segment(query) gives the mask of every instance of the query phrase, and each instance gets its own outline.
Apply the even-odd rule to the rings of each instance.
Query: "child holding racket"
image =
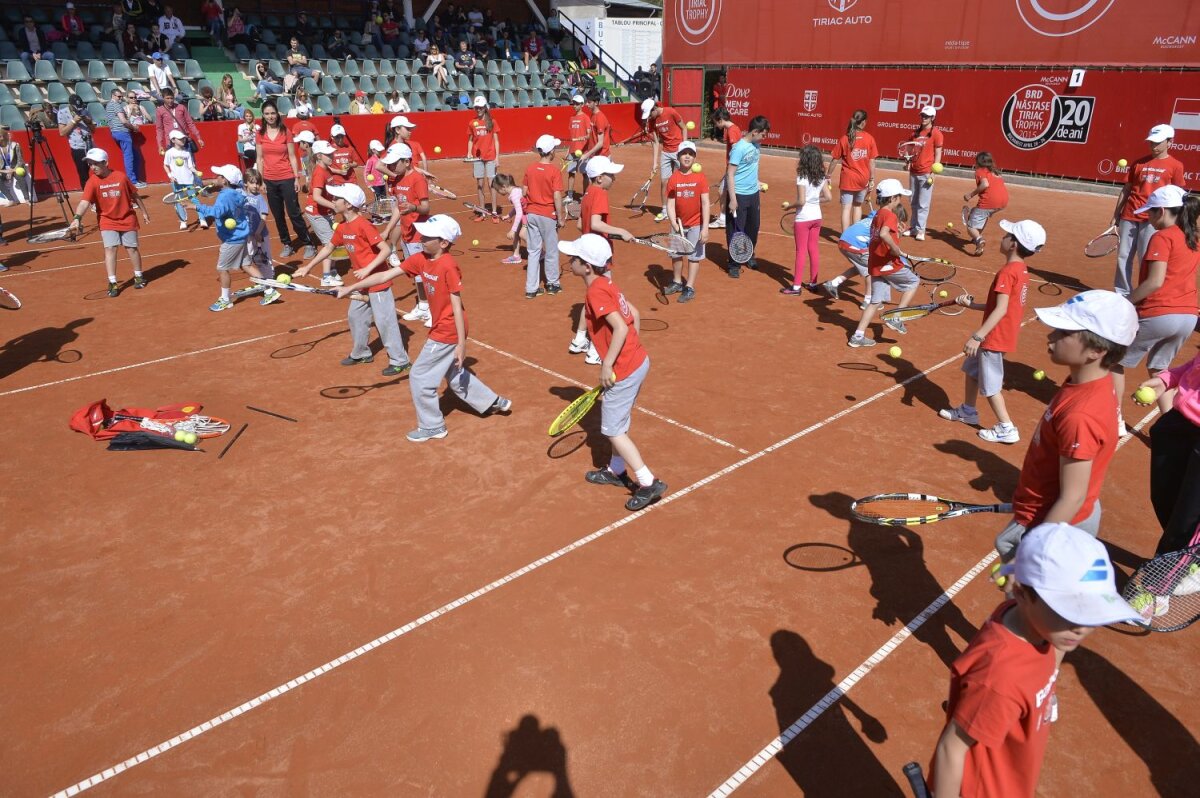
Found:
[[[911,196],[911,191],[904,189],[898,180],[890,178],[880,182],[876,189],[878,211],[872,219],[868,271],[871,278],[869,302],[863,310],[860,322],[848,342],[848,346],[855,348],[875,346],[876,341],[863,335],[875,313],[882,308],[883,303],[890,300],[892,287],[902,292],[898,308],[907,307],[919,286],[919,278],[907,264],[907,256],[901,249],[898,242],[901,235],[900,223],[896,212],[904,196]],[[887,320],[884,324],[902,334],[907,332],[903,322]]]
[[[732,121],[728,111],[724,106],[714,110],[712,118],[715,130],[720,131],[725,144],[727,163],[733,146],[741,139],[742,133],[740,128]],[[718,189],[720,214],[710,223],[710,227],[719,229],[725,227],[727,223],[726,217],[731,201],[731,194],[730,185],[727,180],[727,166],[722,172],[722,178]]]
[[[641,119],[651,132],[653,143],[653,152],[652,159],[653,171],[659,172],[660,182],[660,196],[662,200],[662,209],[655,219],[656,223],[667,219],[666,207],[667,185],[671,177],[680,167],[676,154],[680,145],[687,136],[682,116],[676,109],[663,105],[651,97],[641,103]]]
[[[1102,518],[1099,497],[1104,477],[1117,445],[1119,404],[1109,370],[1121,360],[1137,333],[1137,313],[1128,300],[1111,291],[1089,290],[1076,295],[1062,305],[1034,310],[1040,320],[1053,329],[1047,338],[1051,362],[1068,367],[1070,376],[1050,402],[1029,444],[1012,501],[1014,517],[996,538],[996,548],[1005,562],[1012,560],[1024,531],[1042,523],[1067,523],[1096,536]]]
[[[735,216],[735,225],[725,227],[727,248],[735,233],[745,233],[757,249],[761,208],[760,199],[761,184],[759,178],[760,146],[770,129],[769,120],[765,116],[759,115],[752,119],[746,132],[730,151],[726,177],[727,185],[732,187],[733,195],[731,203]],[[728,264],[727,276],[736,279],[740,278],[740,265],[731,259]],[[752,257],[747,265],[752,269],[757,269],[757,261]]]
[[[243,267],[250,276],[261,279],[265,276],[252,261],[247,260],[247,243],[251,233],[246,197],[242,190],[243,176],[239,168],[232,165],[220,165],[211,168],[220,190],[213,203],[195,202],[198,212],[202,217],[214,220],[216,232],[221,243],[216,264],[221,292],[219,298],[208,308],[215,313],[233,308],[230,272]],[[280,298],[280,291],[270,287],[263,294],[260,305],[269,305]]]
[[[185,133],[181,130],[172,130],[169,134],[170,146],[164,154],[163,167],[170,181],[173,192],[179,197],[185,192],[199,190],[195,179],[203,174],[196,167]],[[188,227],[185,201],[179,201],[174,204],[176,213],[180,221],[179,229],[185,231]],[[200,229],[207,229],[208,223],[201,217],[199,223]]]
[[[314,162],[308,186],[309,199],[302,208],[309,227],[322,246],[327,245],[333,235],[333,203],[328,194],[328,190],[334,183],[335,177],[332,171],[332,158],[335,152],[334,146],[329,141],[319,140],[312,145]],[[327,258],[323,263],[322,287],[336,287],[342,285],[342,280],[335,268],[332,260]],[[308,275],[309,269],[297,269],[293,276],[300,277]],[[305,256],[311,260],[315,254],[311,247],[305,251]]]
[[[1041,225],[1031,219],[1014,223],[1003,220],[999,224],[1005,234],[1000,243],[1000,250],[1007,260],[992,282],[985,304],[976,303],[969,294],[956,298],[957,303],[984,313],[983,323],[968,339],[962,349],[966,357],[961,369],[965,375],[964,401],[959,406],[938,411],[941,418],[975,426],[979,425],[979,416],[975,406],[979,393],[986,398],[997,419],[996,426],[979,430],[978,436],[987,442],[1013,444],[1020,440],[1019,432],[1009,416],[1003,395],[1004,365],[1005,353],[1015,351],[1028,291],[1028,273],[1024,263],[1046,244],[1046,233]]]
[[[905,235],[911,234],[916,240],[923,242],[932,200],[933,182],[932,172],[940,171],[944,144],[944,138],[941,130],[937,128],[935,123],[937,110],[930,104],[920,110],[920,124],[908,140],[917,144],[916,155],[910,159],[908,164],[912,211],[912,227]]]
[[[841,170],[839,186],[843,231],[861,219],[863,203],[869,190],[875,186],[875,160],[878,156],[878,148],[873,136],[865,131],[868,115],[865,110],[859,109],[853,113],[848,123],[846,134],[839,138],[832,151],[826,178],[831,182],[834,171],[840,164]]]
[[[639,339],[640,314],[628,301],[611,278],[612,252],[610,244],[599,234],[585,234],[575,241],[560,243],[560,250],[570,257],[569,268],[586,286],[585,311],[589,332],[602,356],[599,381],[604,390],[602,408],[601,431],[611,441],[613,453],[607,467],[587,472],[584,477],[589,483],[622,487],[633,490],[633,496],[624,504],[627,510],[638,511],[659,500],[666,491],[667,485],[655,477],[642,458],[636,445],[628,434],[634,404],[650,369],[650,360]]]
[[[976,206],[970,209],[966,222],[967,232],[975,246],[974,256],[981,256],[984,251],[985,241],[983,237],[983,231],[992,215],[1005,209],[1008,203],[1008,190],[990,152],[983,151],[977,154],[975,174],[976,188],[963,196],[963,201],[968,202],[975,197],[979,198]]]
[[[264,193],[264,184],[260,173],[255,169],[248,169],[243,176],[243,180],[250,234],[247,240],[247,260],[257,265],[264,278],[273,279],[275,275],[274,265],[271,256],[267,220],[269,216],[269,206]]]
[[[673,282],[662,289],[664,295],[680,294],[679,304],[690,302],[695,296],[695,287],[700,264],[704,257],[711,211],[708,181],[702,173],[693,172],[692,167],[696,159],[696,147],[691,141],[683,141],[676,152],[679,168],[671,177],[667,185],[667,213],[673,230],[677,230],[693,245],[693,249],[686,257],[690,264],[686,286],[682,280],[683,257],[672,257]]]
[[[138,242],[139,223],[134,211],[139,209],[144,220],[149,224],[150,218],[133,185],[124,173],[109,168],[107,151],[94,147],[85,152],[84,159],[91,173],[85,185],[69,229],[78,232],[81,228],[83,218],[89,208],[95,205],[99,219],[99,227],[105,254],[105,266],[108,278],[108,297],[115,297],[120,294],[116,274],[117,246],[124,247],[129,256],[133,269],[133,281],[135,289],[143,289],[146,284],[142,271],[142,262]]]
[[[375,201],[383,200],[387,197],[386,180],[386,175],[380,167],[380,157],[384,151],[383,144],[377,140],[371,140],[368,145],[370,153],[364,166],[364,172],[367,183],[371,190]]]
[[[783,295],[800,295],[806,287],[815,291],[819,280],[819,254],[818,243],[822,221],[821,202],[829,202],[832,198],[821,152],[815,145],[805,145],[799,152],[796,170],[797,197],[796,202],[797,210],[793,227],[796,250],[793,285],[779,289]],[[809,278],[807,284],[801,281],[806,255],[808,260]]]
[[[476,96],[473,101],[476,117],[468,122],[468,133],[467,152],[476,159],[472,164],[474,176],[477,182],[477,190],[478,204],[482,207],[488,207],[485,203],[485,179],[489,181],[496,176],[500,149],[499,135],[500,129],[492,117],[486,99],[482,96]],[[491,209],[499,213],[498,196],[494,188],[491,192]],[[485,218],[484,214],[475,213],[474,221],[479,222]],[[500,220],[497,216],[491,216],[492,222],[498,224]]]
[[[512,207],[510,215],[512,219],[512,226],[506,234],[506,238],[513,243],[513,250],[511,255],[501,260],[501,264],[510,265],[521,264],[523,260],[520,254],[522,244],[527,243],[527,235],[525,227],[526,218],[524,210],[523,190],[515,185],[515,181],[511,175],[501,173],[494,177],[491,184],[494,190],[508,201]],[[526,298],[533,298],[543,293],[539,288],[531,296],[528,291]]]
[[[871,279],[868,270],[871,230],[876,212],[872,211],[869,215],[854,223],[843,232],[839,239],[839,252],[851,263],[851,267],[832,279],[823,283],[822,287],[829,297],[836,300],[840,288],[847,280],[855,275],[863,277],[866,282],[864,290],[864,300],[860,306],[864,309],[869,304]],[[902,205],[898,205],[895,211],[900,227],[907,222],[907,211]]]
[[[393,246],[393,252],[388,261],[391,266],[399,266],[404,258],[423,251],[421,238],[415,227],[416,222],[425,219],[429,212],[429,197],[428,184],[423,174],[412,167],[413,152],[407,144],[398,141],[388,149],[380,161],[390,171],[389,190],[396,204],[383,234]],[[432,317],[422,277],[418,274],[415,278],[417,298],[417,303],[413,309],[403,314],[405,321],[422,321],[426,327],[432,326]]]
[[[583,153],[589,149],[589,144],[591,125],[591,118],[585,109],[583,96],[579,94],[574,94],[571,99],[573,113],[569,121],[569,150],[566,171],[570,181],[566,198],[571,199],[578,194],[575,190],[577,179],[582,173]]]
[[[554,295],[561,292],[558,244],[558,232],[566,218],[563,202],[563,187],[562,172],[554,163],[554,151],[562,142],[552,135],[543,134],[534,142],[538,160],[527,167],[523,181],[523,212],[529,247],[525,289],[526,298],[533,298],[544,291],[539,287],[539,278],[544,271],[545,284],[544,293]],[[519,212],[514,204],[514,215]]]
[[[1047,523],[1029,531],[1011,567],[1012,599],[1002,602],[951,668],[949,701],[946,706],[947,723],[937,743],[931,768],[931,787],[937,796],[1034,796],[1051,726],[1058,716],[1056,685],[1060,661],[1098,627],[1139,618],[1137,613],[1115,590],[1114,569],[1104,545],[1087,534],[1064,523]]]
[[[482,415],[507,414],[512,410],[512,400],[498,395],[466,367],[467,317],[461,296],[462,278],[460,268],[448,251],[462,233],[458,223],[449,215],[439,214],[415,225],[422,242],[422,251],[405,259],[400,266],[378,271],[353,285],[339,290],[339,296],[388,282],[404,274],[421,277],[428,290],[429,302],[434,321],[427,340],[411,369],[409,381],[419,427],[406,434],[407,440],[416,443],[445,438],[448,432],[439,404],[438,389],[443,379],[460,399]]]

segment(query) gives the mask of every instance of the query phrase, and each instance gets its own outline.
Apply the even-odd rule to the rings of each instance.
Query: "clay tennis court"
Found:
[[[912,530],[863,525],[849,516],[851,498],[891,490],[918,490],[976,503],[1008,500],[1033,426],[1066,371],[1050,363],[1032,307],[1057,304],[1079,288],[1111,286],[1112,260],[1087,262],[1080,248],[1108,222],[1113,198],[1012,185],[1007,218],[1037,218],[1049,231],[1049,246],[1031,262],[1030,320],[1009,366],[1006,400],[1025,442],[991,446],[935,412],[961,400],[961,347],[979,314],[912,322],[908,336],[874,333],[904,355],[846,348],[859,298],[781,297],[776,291],[791,275],[794,245],[778,228],[779,201],[793,198],[794,159],[766,156],[761,271],[734,281],[706,263],[692,304],[658,304],[655,283],[670,264],[652,249],[617,244],[615,280],[640,311],[652,368],[631,432],[670,493],[647,512],[627,514],[620,492],[585,484],[582,473],[609,457],[597,415],[557,442],[545,434],[550,420],[598,376],[567,348],[583,285],[566,275],[561,296],[523,299],[523,267],[500,266],[503,227],[469,222],[460,203],[435,202],[465,224],[455,253],[463,267],[474,370],[516,405],[510,417],[480,418],[451,396],[443,400],[450,437],[419,447],[403,440],[414,424],[407,379],[381,379],[378,366],[340,367],[349,346],[344,304],[296,293],[265,309],[250,301],[215,315],[214,233],[179,233],[155,186],[142,244],[150,286],[107,299],[97,233],[66,246],[9,245],[0,283],[22,296],[24,309],[1,316],[0,410],[6,422],[0,511],[5,523],[0,639],[8,655],[0,713],[4,794],[188,795],[591,796],[872,796],[905,794],[900,767],[910,759],[927,763],[943,721],[948,665],[1002,597],[987,577],[1000,518],[980,514]],[[1195,635],[1149,635],[1125,627],[1100,630],[1065,661],[1058,683],[1060,706],[1038,795],[1187,795],[1200,777]],[[220,460],[231,434],[203,444],[204,454],[170,451],[115,453],[66,427],[73,410],[104,396],[113,407],[191,401],[247,430]],[[1103,538],[1126,574],[1152,552],[1159,532],[1149,505],[1146,412],[1125,401],[1130,427],[1105,480]],[[911,251],[954,259],[961,284],[984,294],[1000,255],[971,258],[951,230],[967,180],[939,176],[928,240]],[[627,166],[613,193],[623,203],[649,171],[650,147],[628,146],[613,155]],[[794,567],[813,542],[841,547],[835,571]],[[827,207],[821,279],[843,270]],[[463,164],[445,161],[435,171],[461,195],[473,186]],[[617,209],[612,220],[641,234],[660,228]],[[699,158],[714,181],[724,152],[704,148]],[[418,352],[426,330],[406,323],[409,353]],[[520,172],[531,157],[508,155],[501,170]],[[714,230],[708,252],[723,262],[723,233]],[[293,417],[296,424],[247,410],[248,404]],[[47,228],[56,207],[37,206]]]

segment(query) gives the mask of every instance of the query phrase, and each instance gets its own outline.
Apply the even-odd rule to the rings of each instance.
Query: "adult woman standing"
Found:
[[[921,108],[919,126],[913,133],[909,140],[918,144],[917,152],[909,161],[912,219],[912,227],[901,235],[911,236],[918,240],[924,240],[932,198],[933,180],[932,173],[940,170],[944,144],[942,131],[935,126],[936,110],[931,104]]]
[[[305,257],[310,258],[315,255],[315,248],[301,213],[297,195],[304,188],[293,139],[284,124],[274,100],[268,99],[262,105],[262,118],[256,140],[256,160],[263,177],[269,206],[276,223],[282,248],[279,258],[288,258],[296,251],[293,245],[302,243],[306,246]],[[285,210],[295,232],[295,241],[289,233],[284,217]]]
[[[839,138],[832,151],[827,176],[832,183],[832,176],[839,163],[842,169],[839,182],[842,232],[862,218],[862,206],[867,193],[875,184],[875,160],[878,155],[877,145],[872,135],[865,131],[868,115],[865,110],[859,109],[852,114],[848,124],[846,134]]]

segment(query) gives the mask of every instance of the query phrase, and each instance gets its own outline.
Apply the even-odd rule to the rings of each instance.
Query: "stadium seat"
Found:
[[[213,85],[211,81],[206,78],[203,78],[197,82],[196,86],[196,90],[195,94],[198,94],[200,90],[206,87],[212,89],[216,94],[216,86]]]
[[[409,61],[398,58],[395,64],[395,73],[399,76],[408,76],[412,74]]]
[[[50,47],[56,61],[60,61],[70,57],[70,50],[65,42],[56,41],[51,43]]]
[[[336,59],[330,59],[328,63],[325,72],[328,75],[335,78],[340,78],[345,74],[342,69],[341,66]]]
[[[191,82],[185,79],[179,79],[176,83],[179,93],[187,97],[196,96],[197,92],[196,88],[191,83]]]
[[[29,105],[35,103],[43,103],[43,98],[40,89],[33,83],[28,82],[20,84],[19,92],[19,96],[21,104]]]
[[[11,105],[15,105],[17,101],[16,97],[8,86],[0,83],[0,106]]]
[[[410,65],[411,73],[415,75],[420,74],[424,66],[423,62],[419,58],[415,58],[411,60]]]
[[[346,76],[358,77],[361,73],[358,62],[353,59],[347,59],[343,65],[343,71]]]
[[[89,113],[98,124],[103,124],[106,114],[106,110],[103,104],[97,102],[87,103],[87,108]]]
[[[71,59],[66,59],[59,64],[60,73],[62,80],[73,82],[86,79],[77,62]]]
[[[74,89],[75,94],[81,98],[85,103],[96,102],[100,100],[91,84],[86,81],[75,82]]]
[[[274,98],[276,102],[278,111],[281,115],[286,116],[293,108],[292,100],[286,95],[279,95]]]
[[[478,92],[487,90],[489,88],[482,75],[474,75],[472,82],[472,90]]]
[[[13,131],[24,131],[26,128],[24,115],[21,112],[15,105],[0,105],[0,124],[8,125]]]
[[[410,78],[409,83],[412,91],[417,92],[422,92],[426,91],[425,81],[420,75],[415,75]]]
[[[321,95],[316,98],[316,108],[319,113],[328,115],[334,113],[334,107],[329,95]]]
[[[234,59],[239,62],[244,62],[250,60],[251,54],[247,46],[241,43],[236,43],[233,48]]]
[[[100,100],[105,103],[107,103],[111,96],[112,92],[118,88],[118,86],[114,81],[106,80],[101,82],[99,93]]]
[[[41,82],[49,82],[59,80],[53,63],[46,60],[37,60],[34,65],[34,79]]]
[[[498,76],[496,75],[489,75],[487,79],[487,88],[490,90],[500,90],[502,86]]]
[[[260,34],[260,42],[268,46],[273,47],[279,43],[274,31],[267,29],[263,29]]]
[[[505,90],[502,96],[503,100],[502,107],[516,107],[516,98],[513,90]]]
[[[532,106],[531,98],[528,91],[521,89],[516,93],[518,107],[525,108]]]
[[[115,80],[132,80],[134,76],[131,68],[125,60],[113,61],[112,75]]]
[[[70,95],[65,86],[61,82],[55,81],[47,84],[46,88],[47,94],[47,101],[52,104],[59,105],[68,102]]]
[[[394,88],[404,93],[408,93],[411,89],[409,78],[402,75],[397,75],[393,83]]]
[[[91,60],[88,63],[87,79],[94,81],[101,81],[108,80],[110,76],[107,68],[103,62],[99,60]]]
[[[500,107],[503,100],[501,93],[497,91],[490,91],[487,96],[488,103],[493,107]]]
[[[533,89],[540,89],[544,88],[544,84],[542,78],[540,74],[534,74],[530,76],[530,87]]]
[[[500,84],[502,90],[514,90],[515,92],[516,87],[514,79],[511,74],[508,74],[501,77]]]
[[[337,80],[336,80],[328,75],[323,75],[320,81],[320,91],[317,93],[336,94],[339,90]]]
[[[149,76],[149,63],[145,61],[137,61],[137,78],[141,80],[148,80]]]
[[[127,81],[124,89],[128,92],[139,93],[148,93],[146,86],[138,81]]]
[[[167,71],[174,77],[178,79],[185,76],[180,72],[177,62],[169,59],[166,63]]]
[[[395,49],[395,57],[399,60],[406,60],[411,58],[412,52],[408,45],[400,44]]]
[[[513,70],[515,74],[521,75],[525,75],[528,71],[525,66],[523,62],[518,61],[513,64]]]
[[[272,73],[276,75],[283,76],[287,74],[287,70],[283,66],[280,60],[276,59],[268,59],[268,66]]]
[[[321,86],[311,77],[305,77],[302,82],[303,88],[313,97],[326,95],[327,91]],[[329,93],[336,93],[337,89],[336,84]],[[323,77],[323,83],[326,78]],[[331,83],[333,79],[329,79]]]
[[[389,44],[384,44],[381,50],[381,59],[395,59],[397,56],[395,49]]]
[[[489,60],[486,67],[486,71],[488,75],[500,75],[500,70],[499,66],[495,60]]]
[[[375,60],[365,60],[360,66],[362,76],[367,77],[375,77],[379,75]]]
[[[254,57],[258,60],[269,61],[272,56],[272,49],[265,44],[260,42],[255,46]]]
[[[546,106],[548,104],[541,90],[534,90],[531,94],[531,101],[534,107]]]
[[[393,90],[392,83],[389,77],[381,75],[375,79],[374,83],[375,87],[375,91],[386,93],[389,93]]]
[[[0,60],[19,59],[19,52],[17,48],[13,43],[6,41],[0,41]]]
[[[99,59],[103,61],[115,61],[122,58],[120,51],[114,43],[109,41],[100,41]]]
[[[420,94],[415,93],[408,95],[408,103],[412,112],[422,112],[426,110],[424,102],[422,99]]]
[[[76,60],[90,60],[98,57],[98,54],[92,44],[87,41],[81,41],[76,44],[74,56]]]
[[[519,74],[515,76],[515,84],[518,89],[526,89],[530,88],[529,82],[527,76],[523,74]]]
[[[380,51],[372,44],[368,44],[362,47],[363,59],[366,60],[377,60],[382,57]]]
[[[371,98],[371,102],[373,103],[377,102],[386,109],[388,101],[387,97],[383,92],[378,92]]]
[[[376,84],[372,77],[364,74],[358,81],[358,89],[368,93],[373,93],[376,89]]]
[[[384,59],[386,60],[381,61],[378,68],[378,72],[380,76],[394,77],[396,75],[396,71],[394,65],[391,60]]]
[[[501,62],[499,69],[501,75],[513,75],[514,73],[512,62],[505,60]]]
[[[428,92],[425,96],[424,104],[425,110],[430,112],[444,110],[439,99],[437,92]]]

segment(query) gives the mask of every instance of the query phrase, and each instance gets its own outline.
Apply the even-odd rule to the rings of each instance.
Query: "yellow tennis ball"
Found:
[[[546,114],[546,120],[552,120],[552,115],[550,114]]]
[[[183,166],[184,162],[184,159],[178,157],[174,159],[174,162],[176,166]]]
[[[691,171],[694,173],[699,173],[703,170],[701,164],[697,162],[692,165]]]
[[[480,242],[479,241],[478,239],[474,239],[473,241],[472,239],[472,246],[478,246]]]
[[[339,223],[333,223],[331,227],[332,230],[335,230],[339,227],[338,226]]]
[[[382,16],[376,16],[375,20],[376,24],[382,24],[384,20]]]
[[[574,153],[575,157],[580,157],[583,155],[583,151],[580,149],[576,149]]]
[[[17,177],[22,177],[26,175],[26,168],[19,166],[15,168],[14,172]]]
[[[689,130],[694,130],[696,126],[694,121],[689,120],[686,124],[686,129]]]
[[[769,185],[766,183],[761,183],[760,186],[761,191],[766,192],[769,190]]]
[[[1128,165],[1128,161],[1126,159],[1122,158],[1117,161],[1117,167],[1125,168]]]
[[[224,225],[226,229],[231,230],[236,229],[237,223],[233,218],[229,218],[224,221]]]
[[[183,442],[186,436],[186,432],[182,430],[176,430],[173,437],[175,441]]]
[[[932,172],[936,174],[941,174],[944,170],[944,166],[940,163],[934,163],[932,166]]]
[[[1032,375],[1035,380],[1040,381],[1044,380],[1046,375],[1043,370],[1036,370]]]
[[[786,210],[789,208],[790,204],[788,201],[783,201],[781,204],[782,209]]]
[[[190,445],[195,445],[199,439],[197,434],[193,432],[188,432],[184,434],[183,441]]]
[[[439,146],[435,146],[434,148],[434,152],[436,153],[440,153],[443,149]]]
[[[1148,387],[1144,386],[1138,388],[1133,395],[1136,402],[1143,405],[1149,405],[1156,401],[1156,394],[1154,390]]]
[[[952,221],[948,221],[945,226],[949,229],[953,229],[954,228],[954,224]]]
[[[944,290],[940,290],[937,295],[941,298],[947,298],[948,296],[948,291]]]
[[[290,274],[282,273],[276,276],[276,281],[282,284],[290,284],[292,278]]]
[[[899,358],[902,354],[902,349],[898,346],[892,346],[888,351],[889,356],[893,358]]]

